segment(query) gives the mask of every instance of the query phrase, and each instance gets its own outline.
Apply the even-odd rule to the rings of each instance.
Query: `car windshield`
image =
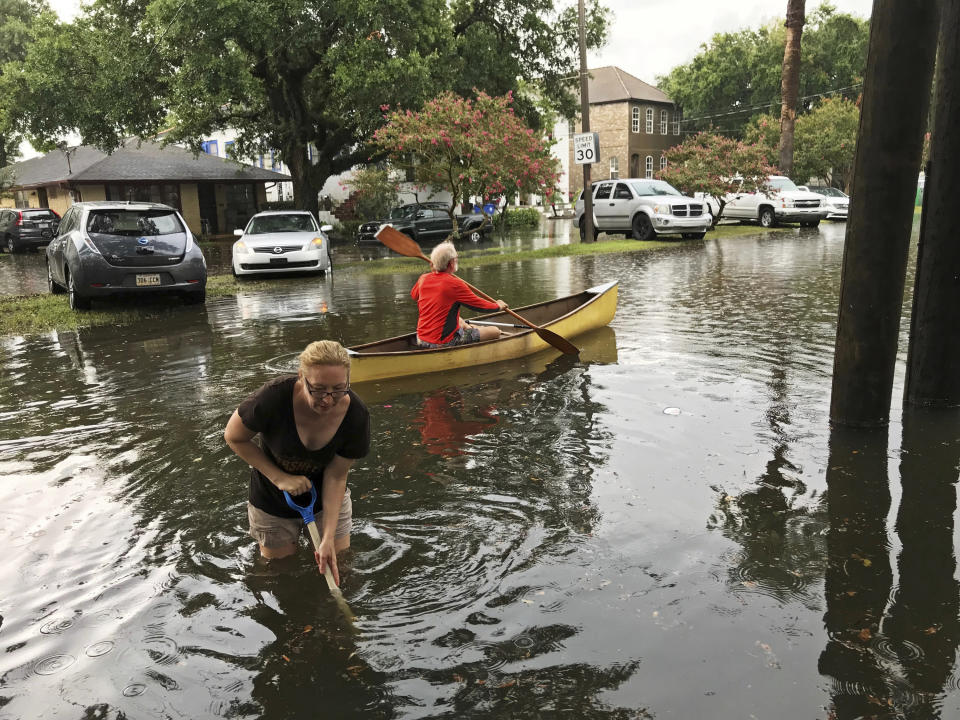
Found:
[[[680,196],[681,193],[664,181],[652,180],[654,181],[639,181],[631,183],[634,190],[639,196]]]
[[[58,217],[51,211],[46,209],[41,210],[26,210],[22,211],[23,216],[25,219],[36,220],[53,220]]]
[[[273,233],[296,232],[313,232],[317,229],[311,215],[302,213],[298,214],[267,215],[254,216],[246,233],[252,235]]]
[[[797,186],[788,178],[770,178],[768,183],[771,189],[779,191],[793,191],[798,190]]]
[[[162,209],[139,210],[127,209],[110,210],[94,210],[89,213],[86,227],[87,233],[107,235],[130,236],[155,236],[182,233],[186,231],[174,211]]]
[[[408,205],[391,209],[389,215],[389,219],[395,220],[406,219],[412,217],[417,206]]]
[[[831,187],[822,187],[816,191],[826,196],[832,197],[843,198],[847,197],[843,192],[835,188]]]

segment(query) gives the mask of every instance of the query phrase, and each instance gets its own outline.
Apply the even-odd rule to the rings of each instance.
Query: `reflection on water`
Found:
[[[305,549],[298,557],[266,564],[245,533],[246,470],[222,442],[222,427],[239,401],[266,379],[295,365],[296,353],[312,340],[328,336],[352,345],[411,331],[417,314],[408,292],[417,274],[290,279],[275,289],[213,300],[203,309],[176,306],[137,325],[0,339],[0,538],[12,551],[0,570],[0,718],[314,717],[319,706],[336,718],[502,717],[523,718],[957,717],[960,712],[955,527],[960,414],[910,414],[885,433],[828,432],[828,397],[843,227],[826,224],[819,229],[680,243],[652,253],[529,261],[464,271],[466,279],[517,307],[619,278],[621,307],[611,327],[579,338],[580,359],[549,351],[514,362],[356,387],[372,412],[373,450],[351,473],[355,528],[342,588],[358,619],[355,632],[345,625]],[[530,243],[565,242],[556,227]]]

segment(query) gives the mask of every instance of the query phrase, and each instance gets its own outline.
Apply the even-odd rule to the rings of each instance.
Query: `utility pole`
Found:
[[[956,70],[960,57],[960,45],[957,38],[960,31],[960,4],[950,2],[943,5],[936,74],[934,118],[930,161],[928,165],[924,192],[905,386],[905,405],[951,407],[960,405],[960,303],[960,245],[956,240],[956,194],[960,186],[960,165],[956,162],[960,148],[960,82]]]
[[[580,63],[580,81],[582,133],[590,132],[588,76],[586,53],[586,41],[584,0],[578,0],[579,49]],[[583,192],[584,206],[583,227],[584,231],[583,238],[585,242],[594,241],[592,188],[591,181],[591,164],[586,162],[583,166]]]
[[[832,388],[830,416],[832,424],[865,427],[888,425],[917,181],[935,59],[940,3],[905,0],[874,0],[870,26],[870,39],[852,187],[852,202],[846,230]]]

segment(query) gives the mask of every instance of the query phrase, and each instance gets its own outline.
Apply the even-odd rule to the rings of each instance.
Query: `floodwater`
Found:
[[[517,307],[618,278],[621,302],[611,328],[577,340],[585,349],[580,361],[549,352],[517,363],[356,389],[372,411],[373,449],[351,472],[355,532],[342,590],[358,620],[353,627],[341,616],[307,550],[284,562],[264,563],[245,534],[246,467],[222,443],[222,427],[241,398],[286,366],[308,341],[329,336],[353,345],[409,330],[416,315],[407,294],[416,276],[339,275],[291,280],[279,288],[146,314],[141,324],[0,340],[0,538],[8,553],[0,574],[0,718],[679,718],[956,718],[960,713],[956,506],[960,421],[956,412],[900,414],[904,352],[899,356],[890,429],[878,432],[829,431],[827,419],[844,226],[825,224],[819,229],[687,242],[649,253],[540,260],[462,271],[467,280]]]

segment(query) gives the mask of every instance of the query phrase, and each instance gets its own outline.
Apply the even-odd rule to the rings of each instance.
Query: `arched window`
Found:
[[[653,157],[648,155],[645,161],[645,178],[653,178]]]
[[[661,110],[660,117],[660,134],[665,136],[668,132],[668,112],[665,110]]]
[[[680,135],[680,130],[681,110],[675,110],[673,120],[673,135]]]
[[[664,170],[667,166],[667,159],[665,155],[661,155],[660,160],[660,171]]]
[[[640,133],[640,109],[637,105],[632,108],[632,113],[631,128],[633,133]]]
[[[651,108],[647,108],[645,113],[646,117],[645,128],[647,134],[652,134],[654,131],[654,110]]]

